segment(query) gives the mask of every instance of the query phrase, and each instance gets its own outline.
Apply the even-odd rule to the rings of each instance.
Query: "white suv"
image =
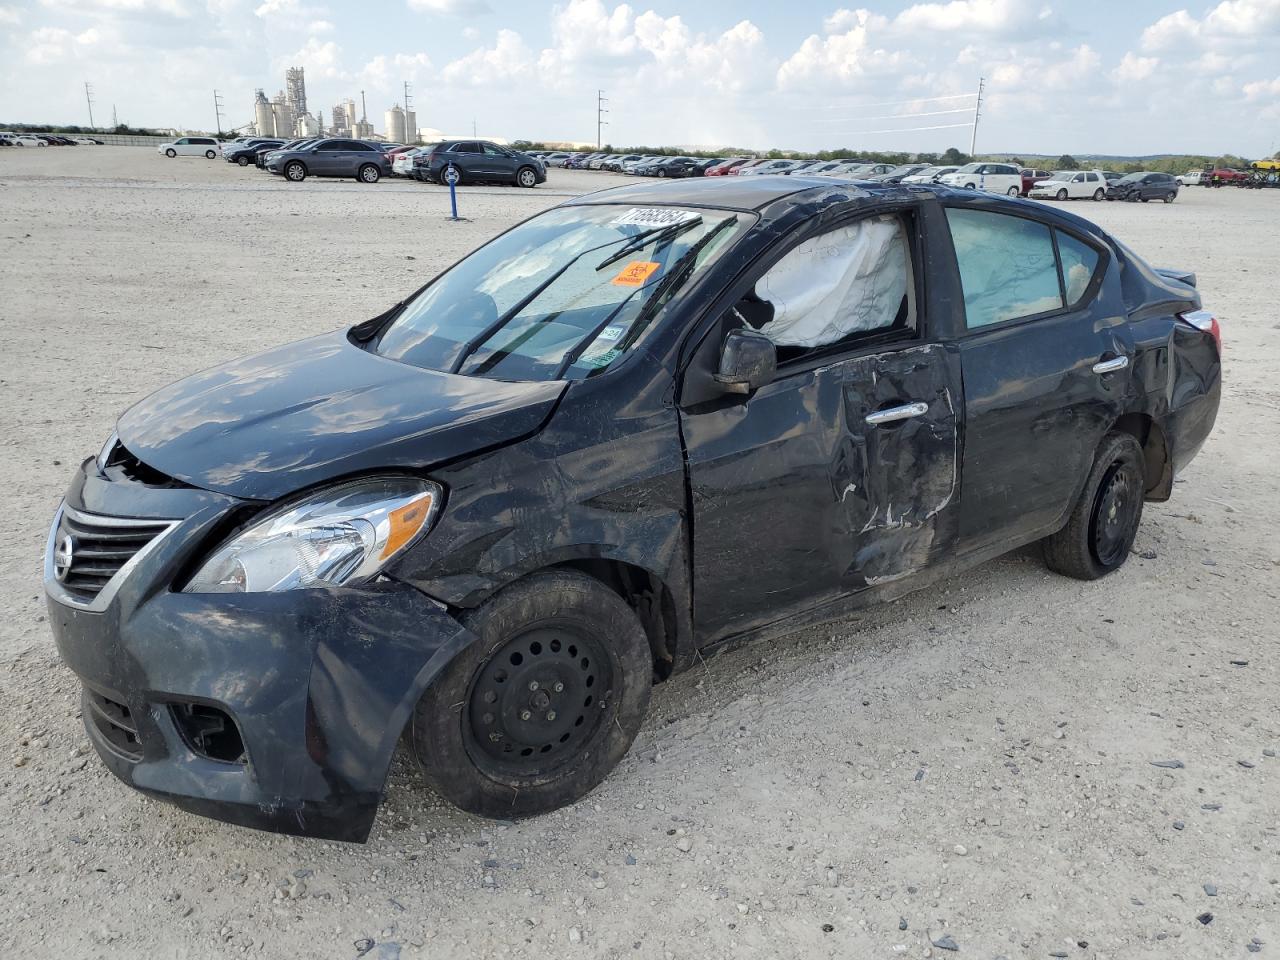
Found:
[[[212,137],[182,137],[170,142],[159,144],[157,152],[171,158],[179,156],[203,156],[209,159],[214,159],[220,154],[220,143]]]
[[[1022,178],[1019,168],[1011,164],[982,162],[975,162],[963,166],[953,173],[942,176],[939,181],[944,185],[958,188],[982,190],[1014,196],[1019,196],[1022,189]]]

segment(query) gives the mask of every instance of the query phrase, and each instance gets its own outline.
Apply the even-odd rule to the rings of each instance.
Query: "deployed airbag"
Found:
[[[908,288],[908,262],[903,227],[899,218],[888,216],[865,220],[830,231],[798,245],[756,283],[755,294],[773,305],[773,319],[759,329],[778,346],[815,347],[837,342],[853,333],[890,327],[897,316]]]

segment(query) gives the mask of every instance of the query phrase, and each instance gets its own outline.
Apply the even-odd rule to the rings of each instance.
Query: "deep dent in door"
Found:
[[[931,562],[934,543],[950,544],[950,537],[937,537],[936,519],[951,502],[958,486],[958,434],[954,404],[946,382],[938,383],[935,370],[946,367],[943,347],[928,345],[845,362],[847,374],[842,390],[844,435],[828,471],[833,489],[849,524],[850,539],[860,544],[845,572],[846,583],[854,590],[904,578]],[[886,425],[861,427],[867,415],[886,405],[876,399],[886,395],[928,403],[927,413]],[[859,390],[859,384],[870,384],[870,390]]]

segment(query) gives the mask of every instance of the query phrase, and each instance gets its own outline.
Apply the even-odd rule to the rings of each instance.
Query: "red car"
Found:
[[[1053,174],[1048,171],[1025,168],[1020,170],[1022,181],[1021,192],[1021,196],[1026,197],[1035,184],[1051,178]]]
[[[767,162],[767,158],[749,160],[726,171],[726,175],[731,176],[739,175],[745,169]]]
[[[1230,168],[1215,168],[1207,172],[1202,176],[1201,183],[1211,186],[1220,186],[1224,184],[1239,184],[1244,182],[1249,178],[1246,173]]]
[[[734,170],[747,162],[747,158],[732,158],[716,164],[710,167],[705,171],[704,176],[721,176],[728,175]]]

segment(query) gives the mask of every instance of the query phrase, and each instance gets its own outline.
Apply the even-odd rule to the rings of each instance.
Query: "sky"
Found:
[[[305,67],[309,107],[325,107],[365,90],[369,118],[381,133],[385,109],[401,101],[408,80],[420,127],[514,139],[594,141],[598,89],[608,98],[604,140],[620,144],[733,146],[809,150],[845,146],[868,150],[940,151],[952,145],[968,151],[978,79],[986,79],[977,151],[1041,153],[1234,153],[1253,158],[1280,150],[1280,0],[1229,0],[1188,7],[1152,0],[955,0],[846,7],[820,0],[649,0],[633,4],[579,0],[0,0],[0,122],[88,123],[84,82],[92,83],[97,125],[109,123],[114,106],[120,121],[139,126],[214,129],[214,89],[222,94],[226,127],[249,123],[254,89],[278,92],[287,66]]]

